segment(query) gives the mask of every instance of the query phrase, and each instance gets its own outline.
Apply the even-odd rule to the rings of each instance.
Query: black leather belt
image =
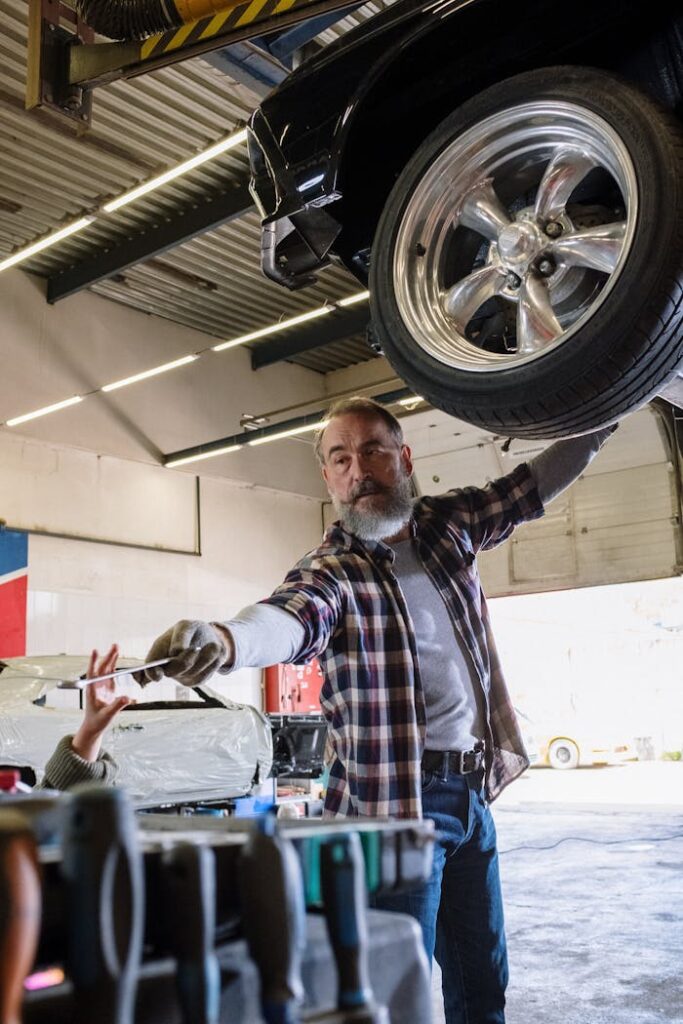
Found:
[[[476,745],[474,749],[466,751],[437,751],[425,750],[422,755],[421,766],[423,770],[437,772],[444,780],[450,772],[465,775],[483,769],[485,764],[485,753],[483,743]]]

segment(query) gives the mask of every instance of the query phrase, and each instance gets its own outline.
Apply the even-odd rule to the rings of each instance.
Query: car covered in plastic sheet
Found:
[[[116,784],[127,788],[138,805],[152,806],[248,796],[254,786],[268,777],[272,762],[271,728],[264,715],[251,705],[235,703],[207,685],[191,690],[167,679],[141,690],[128,675],[117,687],[138,701],[122,710],[105,736],[103,746],[120,765]],[[38,782],[42,779],[45,764],[62,736],[75,733],[82,718],[83,690],[59,688],[59,682],[72,682],[83,677],[88,658],[60,655],[4,659],[0,664],[0,765],[34,770]],[[119,659],[119,667],[134,667],[141,662],[134,659]]]

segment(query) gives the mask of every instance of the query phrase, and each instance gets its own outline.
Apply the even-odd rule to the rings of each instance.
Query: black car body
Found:
[[[633,80],[670,109],[680,107],[683,90],[683,19],[675,13],[678,5],[664,0],[576,0],[561,6],[545,0],[520,0],[514,4],[493,0],[401,0],[354,29],[297,69],[265,100],[251,119],[249,144],[252,169],[252,192],[264,219],[263,266],[266,275],[293,289],[312,282],[311,274],[333,258],[345,264],[362,282],[367,280],[368,253],[379,214],[400,170],[421,142],[451,109],[491,84],[530,69],[560,64],[578,64],[611,70]]]
[[[267,276],[290,288],[304,287],[328,261],[342,264],[368,287],[373,341],[407,385],[438,408],[498,435],[547,439],[584,433],[610,424],[659,395],[680,395],[683,384],[683,21],[680,5],[660,0],[574,0],[559,6],[546,0],[398,0],[299,67],[262,104],[250,123],[251,187],[263,217],[262,265]]]

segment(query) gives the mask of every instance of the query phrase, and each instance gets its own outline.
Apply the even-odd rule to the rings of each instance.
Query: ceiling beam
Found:
[[[219,439],[165,454],[163,458],[163,465],[170,466],[178,462],[205,459],[213,455],[222,453],[226,448],[233,449],[245,447],[256,441],[262,441],[274,436],[276,441],[284,431],[296,430],[317,425],[328,409],[324,407],[311,412],[253,430],[244,430],[240,433],[223,437]],[[412,397],[413,393],[409,388],[403,386],[381,394],[372,395],[373,400],[383,405],[395,404],[406,398]]]
[[[356,306],[339,308],[318,320],[299,326],[296,330],[288,329],[280,337],[274,336],[272,340],[258,342],[251,350],[252,369],[258,369],[277,362],[289,359],[298,354],[318,348],[336,341],[343,340],[366,330],[370,319],[370,313],[367,301]]]
[[[95,254],[74,265],[55,273],[48,278],[47,301],[52,304],[95,283],[121,272],[130,267],[167,251],[201,234],[215,229],[226,223],[243,215],[253,209],[253,200],[248,190],[248,181],[246,177],[235,186],[201,201],[196,205],[176,213],[168,220],[148,226],[145,230],[106,250]]]

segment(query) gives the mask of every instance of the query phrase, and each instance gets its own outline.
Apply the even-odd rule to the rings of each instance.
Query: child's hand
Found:
[[[83,759],[90,762],[96,761],[100,751],[103,733],[123,708],[134,702],[130,697],[124,696],[115,697],[116,684],[115,680],[108,680],[85,687],[85,708],[83,720],[72,741],[72,749]],[[119,652],[117,646],[113,644],[108,653],[100,659],[96,650],[92,651],[87,672],[87,679],[114,672]]]

